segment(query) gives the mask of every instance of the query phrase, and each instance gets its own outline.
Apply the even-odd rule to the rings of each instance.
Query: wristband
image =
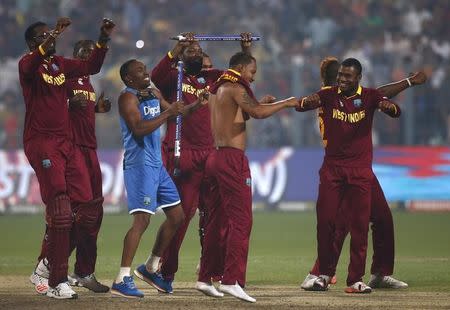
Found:
[[[412,85],[412,84],[409,78],[406,78],[407,84],[408,82],[408,87],[411,87]]]
[[[395,110],[394,115],[397,115],[398,111],[396,106],[394,105],[396,104],[391,105],[393,106]]]
[[[304,106],[305,98],[303,98],[300,104],[300,108],[302,108],[303,110]]]

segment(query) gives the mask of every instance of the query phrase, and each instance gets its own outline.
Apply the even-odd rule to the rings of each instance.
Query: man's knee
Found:
[[[104,197],[99,198],[95,199],[83,204],[79,204],[76,208],[75,217],[75,223],[79,226],[90,228],[97,227],[101,221],[103,214],[103,203]]]
[[[151,217],[149,213],[142,212],[138,212],[133,214],[134,218],[132,228],[142,233],[146,230],[150,222],[150,217]]]
[[[47,204],[46,215],[46,220],[49,227],[50,228],[61,230],[70,230],[73,224],[73,215],[70,203],[70,199],[66,194],[57,196],[53,199]]]

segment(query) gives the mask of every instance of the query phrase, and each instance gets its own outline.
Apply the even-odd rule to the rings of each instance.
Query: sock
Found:
[[[49,277],[49,273],[48,262],[46,258],[40,260],[38,264],[35,269],[36,274],[37,274],[43,277],[48,279]]]
[[[131,267],[120,267],[119,273],[115,281],[115,283],[118,283],[123,282],[123,278],[126,276],[130,276]]]
[[[148,258],[145,264],[147,268],[147,269],[150,273],[154,273],[158,271],[159,267],[160,257],[155,255],[152,253]]]

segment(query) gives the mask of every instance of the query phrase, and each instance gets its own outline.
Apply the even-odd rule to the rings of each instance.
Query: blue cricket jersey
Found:
[[[122,117],[120,117],[120,121],[123,144],[124,150],[125,150],[123,162],[123,168],[139,165],[147,165],[155,167],[159,167],[162,166],[161,150],[160,131],[159,127],[146,136],[140,137],[133,136],[133,134]],[[142,101],[140,101],[138,107],[143,120],[150,120],[160,115],[160,103],[158,99],[150,93],[150,97],[146,98]],[[138,91],[132,88],[128,87],[122,92],[129,92],[137,96]]]

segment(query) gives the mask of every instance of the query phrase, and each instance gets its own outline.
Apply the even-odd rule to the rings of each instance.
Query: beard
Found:
[[[196,57],[185,61],[185,65],[186,73],[191,75],[195,75],[201,72],[203,61],[202,57]]]

